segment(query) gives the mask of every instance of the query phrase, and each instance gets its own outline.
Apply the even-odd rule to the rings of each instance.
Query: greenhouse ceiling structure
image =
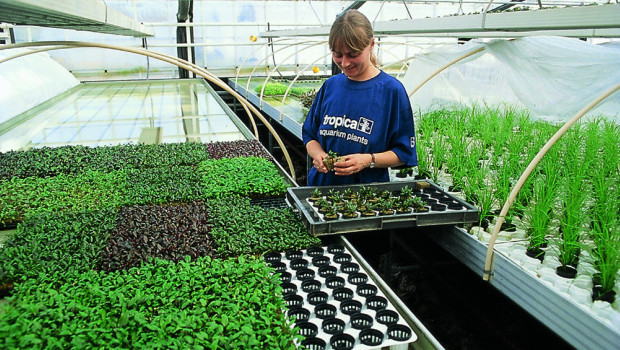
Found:
[[[170,0],[0,0],[0,349],[94,348],[329,349],[614,349],[620,344],[620,44],[620,4],[613,1],[539,0],[262,1]],[[308,155],[302,131],[316,96],[329,79],[342,74],[327,43],[333,21],[351,9],[364,14],[373,27],[377,67],[405,88],[413,116],[417,165],[388,167],[389,181],[319,186],[308,185],[313,159]],[[353,134],[336,124],[332,135],[363,137],[372,123],[346,114],[361,126]],[[355,155],[329,153],[323,161],[326,166]]]

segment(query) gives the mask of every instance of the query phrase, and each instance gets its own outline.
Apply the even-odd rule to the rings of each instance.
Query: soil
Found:
[[[411,250],[405,251],[399,243],[391,251],[392,260],[390,277],[385,279],[393,290],[439,342],[443,346],[449,350],[473,349],[478,350],[495,349],[572,349],[573,347],[504,295],[424,234],[423,229],[413,229],[406,231],[398,230],[394,232]],[[385,276],[386,268],[385,255],[390,249],[385,232],[376,231],[351,234],[347,237],[377,272]]]

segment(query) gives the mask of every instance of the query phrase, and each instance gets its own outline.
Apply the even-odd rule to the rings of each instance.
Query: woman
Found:
[[[318,91],[303,127],[302,137],[307,151],[313,162],[313,168],[309,171],[307,184],[311,186],[336,185],[389,181],[388,168],[393,167],[417,165],[413,116],[411,106],[405,89],[399,81],[379,69],[373,51],[375,40],[371,24],[365,16],[356,10],[349,10],[335,21],[330,30],[329,45],[334,61],[343,73],[329,78]],[[334,171],[328,171],[323,162],[330,150],[344,156],[344,160],[335,163]]]

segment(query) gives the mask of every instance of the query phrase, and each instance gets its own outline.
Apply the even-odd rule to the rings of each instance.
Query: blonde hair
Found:
[[[357,10],[351,9],[346,12],[335,20],[331,28],[329,36],[329,47],[331,51],[337,51],[343,48],[347,48],[353,52],[358,53],[362,51],[371,44],[374,34],[371,24],[367,17]],[[378,62],[373,50],[371,50],[370,57],[371,64],[378,68]]]

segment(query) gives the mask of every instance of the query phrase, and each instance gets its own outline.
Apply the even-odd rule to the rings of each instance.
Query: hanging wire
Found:
[[[276,69],[276,70],[280,77],[283,77],[282,73],[280,72],[277,63],[276,65],[273,40],[270,36],[268,39],[268,45],[270,46],[272,53],[272,58],[274,66]],[[268,21],[267,26],[267,31],[270,31],[270,24]]]
[[[385,1],[384,3],[382,0],[381,5],[377,13],[377,14],[373,20],[373,25],[374,23],[377,19],[377,18],[381,12],[385,3]]]
[[[323,24],[321,18],[320,18],[315,10],[311,1],[309,1],[309,3],[310,7],[315,15],[315,16],[319,22],[319,23],[322,27]]]
[[[485,28],[486,16],[488,10],[492,4],[493,2],[493,0],[490,0],[483,12],[482,23],[481,27],[484,29]]]
[[[410,19],[412,19],[412,16],[410,12],[406,2],[403,0],[403,4],[407,12]]]

